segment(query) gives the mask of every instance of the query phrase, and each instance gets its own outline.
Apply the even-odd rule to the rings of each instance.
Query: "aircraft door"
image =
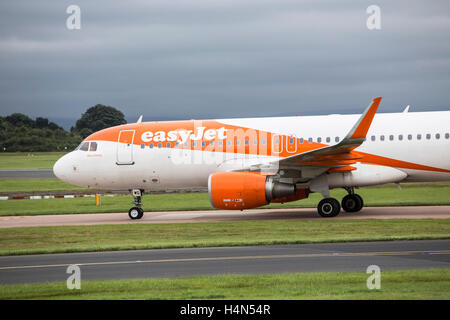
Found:
[[[135,130],[122,130],[119,134],[117,146],[117,158],[116,165],[134,165],[133,156],[133,145]]]
[[[278,154],[282,152],[283,150],[283,136],[276,134],[272,136],[272,153],[274,154]]]
[[[286,139],[286,148],[287,152],[292,153],[296,153],[297,149],[297,138],[293,136],[288,136]]]

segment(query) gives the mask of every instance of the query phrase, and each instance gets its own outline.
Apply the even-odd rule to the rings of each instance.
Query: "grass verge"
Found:
[[[0,193],[8,193],[33,192],[60,191],[85,190],[90,190],[87,188],[77,186],[67,183],[55,178],[41,178],[37,179],[21,178],[17,179],[9,178],[0,178]]]
[[[300,221],[290,220],[251,221],[198,223],[148,224],[74,226],[42,227],[10,228],[0,229],[0,255],[8,255],[119,250],[197,247],[286,244],[305,243],[367,241],[397,240],[440,239],[450,238],[450,219],[400,219],[384,220],[362,219],[360,220],[304,220]]]
[[[450,269],[430,269],[426,270],[381,271],[381,290],[368,290],[366,286],[367,273],[303,273],[256,275],[231,275],[203,276],[163,279],[148,279],[101,281],[82,281],[80,290],[68,290],[65,282],[46,283],[42,284],[10,285],[0,286],[0,299],[121,299],[192,299],[196,300],[223,299],[237,300],[244,299],[259,299],[263,300],[278,299],[394,299],[450,299]]]
[[[34,215],[51,214],[88,213],[123,212],[127,212],[131,206],[132,196],[125,195],[114,197],[102,197],[102,206],[95,206],[95,198],[52,199],[30,200],[14,200],[0,201],[0,216]],[[391,186],[359,189],[358,193],[364,198],[365,206],[391,206],[436,205],[450,205],[450,185],[429,187],[406,187],[401,190]],[[204,193],[168,193],[166,194],[153,194],[147,195],[143,198],[144,210],[148,212],[155,211],[200,210],[212,210],[208,195]],[[323,197],[319,194],[311,194],[308,199],[281,204],[272,204],[262,208],[314,208]],[[331,191],[331,196],[340,199],[346,195],[345,190],[337,189]]]
[[[70,193],[70,191],[77,190],[84,190],[92,192],[94,190],[86,187],[81,187],[67,183],[55,178],[0,178],[0,193],[8,194],[13,193],[43,192],[50,191],[62,191]],[[432,189],[438,193],[443,189],[447,188],[447,192],[450,188],[450,182],[433,182],[431,183],[406,183],[402,185],[402,188],[407,191],[402,193],[408,193],[412,189],[421,188],[429,197],[432,193],[427,191]],[[363,189],[361,190],[385,189],[393,191],[399,191],[397,187],[393,184],[387,184],[385,185],[372,187]],[[439,194],[434,197],[438,199]],[[441,201],[447,201],[445,199]]]
[[[67,152],[35,152],[23,153],[17,152],[19,153],[0,153],[0,170],[30,169],[48,169],[52,168],[55,162]]]

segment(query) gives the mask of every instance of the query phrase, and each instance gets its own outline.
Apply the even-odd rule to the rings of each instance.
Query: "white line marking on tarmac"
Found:
[[[159,263],[182,262],[209,261],[232,260],[263,259],[278,259],[301,258],[331,257],[336,255],[336,253],[319,253],[317,254],[300,254],[278,255],[265,255],[243,256],[208,257],[200,258],[184,258],[164,259],[129,261],[118,261],[102,262],[80,263],[55,264],[43,265],[34,265],[16,266],[0,267],[0,270],[24,269],[28,268],[32,269],[39,268],[66,267],[70,265],[86,266],[105,265],[134,264],[132,263]],[[400,256],[422,254],[450,254],[450,250],[422,250],[420,251],[403,251],[381,252],[370,252],[348,253],[341,253],[337,255],[340,257],[371,256]]]

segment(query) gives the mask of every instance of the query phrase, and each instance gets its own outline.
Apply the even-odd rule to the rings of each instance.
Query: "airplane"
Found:
[[[389,183],[414,182],[450,181],[450,111],[409,112],[409,106],[401,113],[376,113],[382,97],[374,98],[362,114],[313,116],[273,117],[153,122],[142,122],[142,115],[137,122],[104,129],[90,135],[73,151],[65,155],[55,163],[53,170],[56,177],[71,184],[99,189],[130,191],[134,200],[128,214],[131,219],[143,218],[142,198],[143,194],[163,190],[167,191],[201,189],[207,190],[213,208],[228,210],[243,210],[255,208],[272,203],[283,203],[307,198],[311,192],[319,193],[324,197],[317,205],[318,214],[323,217],[335,217],[343,210],[347,212],[359,212],[364,206],[363,198],[354,191],[358,188]],[[340,201],[330,196],[330,189],[343,188],[349,193]]]

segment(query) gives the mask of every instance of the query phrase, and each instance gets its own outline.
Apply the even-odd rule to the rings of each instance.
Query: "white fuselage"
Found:
[[[149,191],[206,188],[209,175],[215,172],[245,169],[254,164],[267,163],[292,155],[300,154],[309,142],[331,145],[342,139],[361,115],[330,115],[323,116],[229,119],[212,120],[218,126],[231,126],[273,133],[271,141],[263,141],[258,135],[247,142],[239,141],[240,144],[248,143],[253,144],[274,143],[273,137],[280,135],[288,138],[282,140],[280,152],[268,154],[222,151],[192,147],[191,141],[187,148],[181,143],[175,148],[175,141],[167,148],[167,139],[162,141],[152,140],[155,136],[155,129],[151,129],[152,123],[140,123],[125,125],[115,131],[133,131],[132,141],[118,143],[117,135],[93,135],[85,141],[96,142],[96,151],[78,149],[66,155],[55,164],[54,171],[59,178],[72,184],[101,189],[118,190],[141,189]],[[354,150],[368,155],[364,163],[395,168],[407,174],[402,181],[437,181],[450,180],[450,111],[438,112],[388,113],[375,115],[364,143]],[[181,127],[190,122],[159,122],[154,124],[159,128],[165,125]],[[197,141],[199,145],[211,143],[204,136]],[[295,144],[289,144],[289,137],[295,137]],[[198,120],[194,127],[201,127],[203,122]],[[201,130],[207,131],[208,125]]]

